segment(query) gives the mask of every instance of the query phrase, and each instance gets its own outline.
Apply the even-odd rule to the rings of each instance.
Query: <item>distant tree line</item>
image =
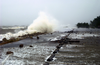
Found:
[[[78,23],[75,25],[79,28],[100,28],[100,16],[97,16],[96,19],[95,17],[93,21],[90,21],[90,24],[85,22],[83,23]]]
[[[89,24],[84,22],[85,23],[77,23],[77,27],[80,28],[89,28]]]

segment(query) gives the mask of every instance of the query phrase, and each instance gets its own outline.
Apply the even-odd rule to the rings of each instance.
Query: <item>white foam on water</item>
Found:
[[[50,55],[45,58],[45,62],[47,62],[47,59],[52,55]]]
[[[53,60],[54,61],[58,59],[54,57]]]
[[[84,39],[84,37],[95,37],[93,36],[97,37],[95,36],[100,36],[100,35],[96,34],[91,34],[87,33],[81,34],[83,33],[78,34],[72,33],[73,34],[69,35],[69,38],[76,39]]]
[[[51,52],[51,50],[54,50],[55,49],[55,46],[41,46],[41,45],[32,45],[34,47],[24,46],[23,48],[18,48],[18,47],[15,47],[13,48],[13,47],[12,48],[4,48],[1,54],[2,54],[0,59],[3,60],[6,58],[7,55],[6,54],[7,51],[12,51],[14,54],[8,58],[6,61],[6,60],[4,65],[9,65],[12,64],[12,65],[25,65],[26,64],[26,60],[24,58],[27,58],[27,59],[33,59],[31,62],[30,60],[27,60],[27,64],[38,64],[39,61],[38,60],[43,60],[42,58],[45,58],[47,55],[50,55]],[[37,60],[37,59],[39,59]],[[13,61],[11,62],[11,61]]]
[[[69,45],[69,44],[65,46],[68,48],[79,47],[84,47],[84,45]]]
[[[24,29],[26,27],[24,26],[15,26],[11,27],[2,27],[2,29]]]
[[[1,42],[4,37],[4,35],[0,35],[0,40]]]
[[[47,62],[47,59],[52,55],[50,55],[45,58],[45,62]],[[54,57],[52,61],[54,61],[58,59]]]
[[[38,18],[34,20],[32,24],[28,26],[28,30],[37,30],[39,32],[46,33],[50,33],[54,31],[54,29],[55,25],[54,25],[56,21],[56,19],[55,19],[50,16],[48,16],[48,14],[44,12],[40,11],[42,12],[39,12],[39,17]]]
[[[32,24],[29,25],[28,28],[25,30],[24,31],[19,31],[18,33],[12,34],[12,33],[6,33],[6,34],[4,34],[4,36],[2,37],[2,38],[0,38],[1,41],[3,37],[5,37],[8,41],[11,37],[17,38],[19,36],[27,35],[27,34],[33,34],[38,32],[41,32],[41,33],[52,33],[53,31],[55,31],[55,28],[57,23],[57,20],[55,19],[51,16],[46,13],[41,11],[39,12],[39,16],[37,17],[37,19],[35,19]],[[23,27],[12,27],[12,30],[14,28],[14,29],[17,29],[17,28],[23,28]],[[56,24],[55,23],[56,23]]]
[[[51,39],[50,41],[54,41],[59,40],[63,37],[67,35],[65,34],[62,34],[58,35],[58,36]],[[68,33],[67,32],[67,34],[68,34]]]
[[[64,49],[62,46],[60,49]]]
[[[49,41],[55,41],[59,39],[56,38],[54,38]]]

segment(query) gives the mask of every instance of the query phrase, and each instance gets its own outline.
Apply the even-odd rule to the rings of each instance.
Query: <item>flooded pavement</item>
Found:
[[[100,49],[99,51],[100,47],[99,40],[100,38],[98,37],[97,39],[97,37],[93,39],[87,39],[87,38],[82,40],[81,38],[80,43],[65,44],[59,49],[58,53],[56,53],[52,61],[47,62],[48,57],[51,55],[56,48],[57,45],[59,45],[59,43],[50,42],[50,40],[60,39],[63,36],[67,35],[69,33],[54,33],[51,35],[52,34],[40,35],[39,38],[41,39],[37,40],[36,37],[33,37],[33,39],[29,39],[29,38],[16,42],[15,42],[8,44],[0,46],[0,62],[2,63],[7,56],[6,53],[7,51],[11,51],[15,54],[9,56],[9,58],[5,61],[4,65],[42,65],[46,62],[50,64],[48,65],[99,65],[100,63]],[[19,48],[19,44],[23,44],[24,46],[21,48]],[[70,39],[72,36],[76,36],[72,34],[74,33],[72,33],[71,37],[69,35]],[[82,36],[82,34],[78,35],[78,36]],[[92,43],[96,43],[95,42],[99,44],[94,44]],[[76,39],[77,38],[79,37],[76,37]],[[75,39],[75,37],[73,38]],[[94,40],[96,41],[93,41]]]

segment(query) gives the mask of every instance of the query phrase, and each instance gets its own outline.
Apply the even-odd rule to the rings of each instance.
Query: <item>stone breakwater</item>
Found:
[[[67,37],[72,33],[74,32],[69,32],[69,34],[63,37],[59,40],[53,41],[51,42],[55,42],[59,43],[56,47],[56,48],[52,53],[46,60],[46,62],[42,65],[49,65],[49,62],[54,60],[56,53],[58,53],[61,48],[64,44],[69,44],[67,43],[72,44],[73,42],[76,43],[74,42],[79,43],[81,41],[77,40],[72,40]]]
[[[17,37],[19,38],[12,37],[8,40],[5,38],[4,37],[2,41],[0,41],[0,45],[8,44],[9,43],[16,42],[22,40],[26,38],[30,38],[33,39],[33,36],[37,36],[37,39],[39,39],[38,35],[44,34],[45,33],[36,32],[38,33],[24,35],[22,36]]]

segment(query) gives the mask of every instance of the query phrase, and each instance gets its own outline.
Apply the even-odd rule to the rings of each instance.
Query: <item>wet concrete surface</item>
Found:
[[[14,52],[14,55],[10,56],[7,60],[4,65],[40,65],[46,62],[47,57],[51,55],[56,48],[57,45],[59,45],[59,43],[50,42],[49,40],[55,37],[62,35],[62,33],[53,33],[55,34],[50,35],[52,34],[41,35],[39,36],[40,38],[38,41],[35,36],[34,38],[33,36],[33,39],[29,39],[29,38],[16,42],[8,44],[1,46],[0,47],[0,62],[1,62],[5,59],[7,55],[6,54],[7,51],[11,51]],[[83,39],[79,40],[82,42],[79,43],[65,44],[60,48],[58,53],[56,53],[54,58],[53,61],[48,61],[49,65],[99,65],[100,63],[100,52],[99,48],[100,50],[99,40],[100,38],[93,38],[89,37],[91,38],[86,39],[88,38],[81,40]],[[24,44],[24,47],[23,48],[19,48],[19,44]],[[67,35],[69,33],[63,33],[63,35]],[[92,43],[91,45],[91,40],[95,40]],[[32,46],[34,47],[30,47],[30,45]],[[97,42],[96,44],[94,43]]]

